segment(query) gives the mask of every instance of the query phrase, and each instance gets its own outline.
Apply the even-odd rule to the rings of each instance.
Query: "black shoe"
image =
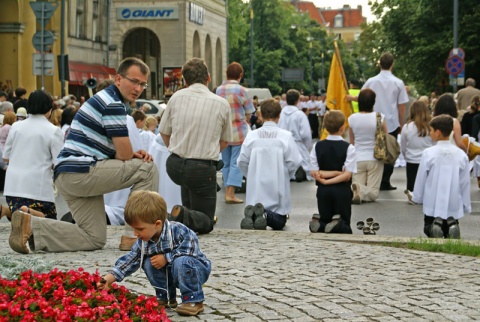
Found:
[[[386,191],[395,190],[398,188],[396,187],[395,187],[390,184],[381,184],[380,189],[382,191]]]
[[[63,221],[68,222],[74,224],[75,224],[75,220],[74,220],[72,215],[71,212],[68,212],[62,216],[60,220]]]
[[[167,217],[169,221],[174,221],[178,222],[183,223],[184,210],[183,206],[177,205],[175,205],[172,209],[172,210],[168,217]]]
[[[300,166],[297,170],[295,174],[295,178],[296,182],[301,182],[306,180],[307,178],[306,173],[302,167]]]

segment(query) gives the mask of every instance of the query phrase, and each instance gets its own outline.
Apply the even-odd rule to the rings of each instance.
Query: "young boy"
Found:
[[[281,129],[277,126],[280,117],[281,109],[280,103],[274,99],[268,99],[261,103],[260,109],[264,122],[261,128],[248,133],[243,143],[240,154],[237,160],[237,165],[247,179],[246,196],[245,218],[241,222],[241,229],[264,229],[268,226],[275,230],[282,230],[286,224],[287,214],[291,211],[290,196],[290,179],[301,164],[302,158],[292,135],[289,131]]]
[[[311,175],[316,179],[317,191],[317,200],[319,215],[315,213],[309,224],[310,232],[340,233],[351,234],[352,232],[350,225],[351,215],[351,202],[353,194],[351,188],[352,180],[351,182],[352,173],[356,173],[356,163],[355,150],[354,146],[344,141],[342,137],[345,127],[345,115],[340,111],[333,110],[326,113],[324,117],[323,125],[329,134],[325,140],[316,143],[310,154],[311,164]]]
[[[453,118],[447,115],[440,115],[433,118],[430,123],[430,136],[437,144],[424,150],[421,158],[412,196],[412,201],[419,204],[423,203],[424,221],[424,233],[430,238],[460,238],[458,219],[471,212],[469,166],[469,161],[466,153],[448,140],[453,128]]]
[[[104,280],[97,285],[99,289],[108,289],[109,285],[116,281],[121,281],[126,277],[142,267],[151,284],[155,289],[159,304],[176,308],[176,312],[181,315],[194,316],[202,312],[204,297],[202,286],[207,280],[211,271],[211,264],[200,249],[195,233],[182,224],[166,220],[167,215],[166,204],[162,197],[157,192],[147,191],[136,191],[131,194],[125,207],[125,221],[133,227],[135,235],[138,239],[129,253],[119,258],[110,272],[104,276]],[[177,286],[180,290],[183,303],[177,306],[176,291]]]

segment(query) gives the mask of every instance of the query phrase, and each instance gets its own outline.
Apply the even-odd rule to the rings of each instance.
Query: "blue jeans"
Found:
[[[154,268],[151,264],[150,257],[145,258],[143,268],[151,284],[155,289],[157,299],[166,301],[168,298],[172,300],[176,298],[176,288],[179,288],[181,297],[183,303],[193,302],[195,303],[204,301],[204,295],[202,285],[207,281],[211,271],[211,264],[203,262],[191,256],[182,256],[174,259],[172,263],[160,269]],[[169,297],[167,297],[167,288]]]
[[[237,165],[237,160],[241,150],[241,145],[232,146],[234,145],[230,145],[222,151],[222,159],[224,163],[224,167],[222,169],[222,173],[225,186],[229,186],[242,187],[242,181],[243,175]]]

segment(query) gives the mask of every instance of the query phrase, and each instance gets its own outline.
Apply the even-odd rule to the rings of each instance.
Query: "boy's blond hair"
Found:
[[[125,222],[130,225],[137,223],[139,221],[146,223],[153,224],[158,220],[165,222],[167,215],[167,208],[166,203],[162,197],[156,192],[144,190],[132,192],[126,203],[124,214]]]
[[[329,134],[337,133],[345,122],[345,118],[344,114],[340,111],[336,110],[332,110],[327,112],[324,117],[323,124],[325,128]]]
[[[144,130],[148,130],[151,125],[154,124],[155,124],[155,126],[158,124],[157,119],[153,116],[147,116],[144,127]]]

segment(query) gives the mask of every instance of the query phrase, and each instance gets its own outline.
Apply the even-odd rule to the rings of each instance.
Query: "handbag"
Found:
[[[384,133],[381,124],[381,114],[377,112],[376,121],[377,119],[376,128],[375,138],[374,155],[375,159],[379,160],[391,165],[394,165],[397,159],[400,154],[400,147],[396,138],[389,134]]]

